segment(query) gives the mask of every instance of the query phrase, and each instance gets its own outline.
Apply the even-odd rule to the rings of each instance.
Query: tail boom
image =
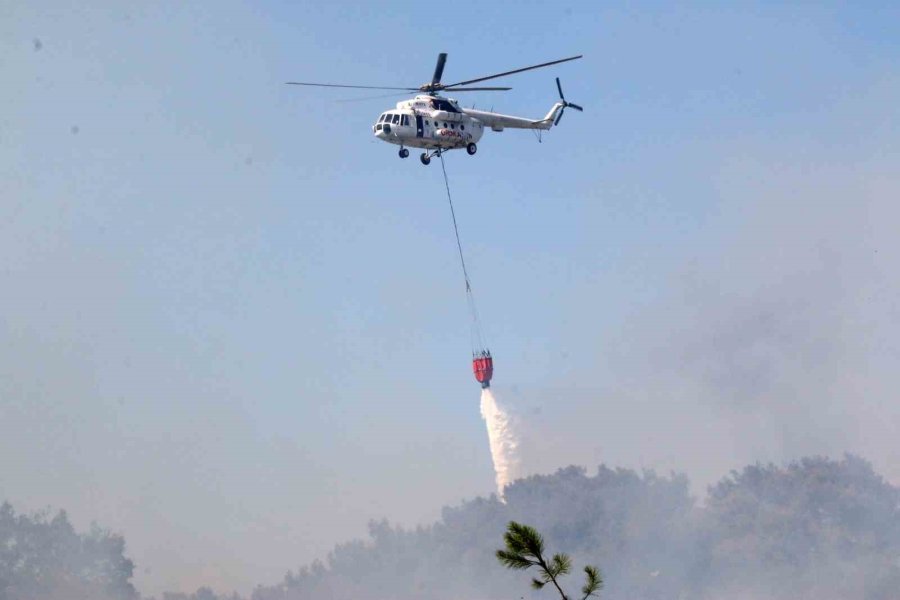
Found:
[[[561,102],[557,102],[553,106],[545,118],[539,120],[472,109],[462,109],[465,114],[477,119],[485,126],[499,132],[506,128],[515,129],[527,129],[548,130],[552,127],[557,114],[564,106]]]

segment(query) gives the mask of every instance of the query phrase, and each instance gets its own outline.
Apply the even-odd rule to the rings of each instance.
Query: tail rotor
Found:
[[[562,90],[559,77],[556,78],[556,83],[559,93],[560,99],[562,103],[562,107],[559,112],[554,123],[554,126],[558,125],[563,115],[566,108],[570,107],[579,111],[583,113],[583,108],[576,104],[568,102],[565,98]]]

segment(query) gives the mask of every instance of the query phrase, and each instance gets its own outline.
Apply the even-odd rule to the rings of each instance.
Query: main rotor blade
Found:
[[[456,92],[457,91],[508,91],[512,89],[511,87],[467,87],[455,88],[450,87],[444,88],[440,91]]]
[[[454,86],[463,85],[479,82],[501,77],[557,64],[582,58],[583,54],[558,60],[531,66],[513,70],[488,76],[469,80],[459,82],[445,86],[445,88]]]
[[[334,100],[334,102],[339,103],[348,103],[359,102],[376,99],[391,98],[402,96],[407,96],[409,92],[393,92],[393,93],[378,95],[362,97],[352,98],[346,98],[342,99]]]
[[[370,89],[383,90],[399,90],[411,92],[418,91],[418,88],[402,87],[369,86],[359,85],[328,84],[322,83],[295,82],[291,81],[284,83],[291,85],[340,88]]]
[[[443,72],[445,65],[447,54],[445,53],[440,53],[438,57],[435,69],[432,80],[431,84],[436,84],[440,83]]]

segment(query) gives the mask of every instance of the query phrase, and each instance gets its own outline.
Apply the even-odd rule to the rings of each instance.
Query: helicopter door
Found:
[[[416,137],[421,138],[424,136],[423,116],[417,115],[415,116],[416,122]]]

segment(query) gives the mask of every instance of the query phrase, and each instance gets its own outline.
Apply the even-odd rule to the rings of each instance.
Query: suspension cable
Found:
[[[441,165],[450,209],[459,253],[460,260],[464,277],[467,292],[471,292],[471,287],[465,263],[456,219],[446,171],[442,152],[439,155],[441,161]]]
[[[458,249],[459,256],[465,283],[468,308],[469,308],[471,319],[471,339],[474,354],[477,346],[477,350],[484,350],[484,345],[482,337],[478,314],[472,289],[465,262],[456,218],[446,170],[442,152],[438,154],[440,158],[451,215]]]

